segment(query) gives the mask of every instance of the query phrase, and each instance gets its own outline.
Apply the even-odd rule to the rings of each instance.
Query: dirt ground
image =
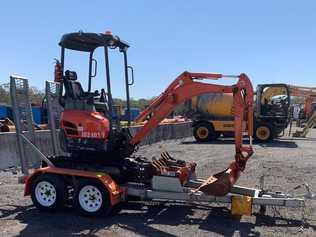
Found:
[[[232,217],[228,205],[223,205],[195,206],[182,204],[154,203],[140,203],[136,202],[130,203],[119,213],[108,218],[89,218],[78,216],[72,209],[67,209],[60,213],[49,214],[40,212],[33,207],[29,197],[23,197],[23,185],[17,183],[18,174],[12,171],[0,172],[0,236],[136,236],[163,236],[167,237],[178,236],[316,236],[316,201],[307,201],[304,213],[300,209],[268,208],[266,215],[257,215],[257,209],[253,210],[254,214],[250,217],[244,216],[240,218]],[[264,145],[255,144],[255,154],[248,163],[245,171],[237,183],[249,187],[258,187],[260,176],[265,175],[266,188],[275,191],[291,192],[294,187],[306,181],[316,193],[316,129],[307,139],[284,137],[275,142]],[[199,176],[206,177],[224,169],[233,158],[234,147],[232,140],[222,140],[209,144],[197,144],[192,137],[181,140],[175,140],[162,142],[141,148],[138,153],[147,157],[158,156],[161,151],[168,150],[175,158],[194,161],[198,164],[197,172]],[[302,216],[305,216],[305,225],[302,229]],[[297,189],[294,193],[295,195],[304,191]]]

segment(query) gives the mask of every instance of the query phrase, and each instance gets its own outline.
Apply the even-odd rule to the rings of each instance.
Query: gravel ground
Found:
[[[108,218],[87,218],[76,215],[71,209],[67,209],[60,213],[49,214],[41,213],[34,208],[29,197],[23,197],[23,185],[17,183],[18,174],[12,171],[0,172],[0,236],[136,236],[279,236],[316,236],[316,201],[308,201],[304,212],[305,220],[304,228],[302,228],[302,209],[268,208],[266,215],[258,215],[255,208],[253,216],[237,218],[230,215],[229,206],[224,205],[196,206],[180,204],[156,203],[130,203],[119,213]],[[237,183],[249,187],[258,187],[260,176],[264,175],[266,186],[269,190],[288,192],[296,186],[305,182],[309,183],[315,193],[316,191],[316,130],[306,139],[283,138],[270,144],[262,145],[255,145],[255,154],[248,163],[245,171]],[[176,158],[198,162],[197,172],[199,176],[206,177],[224,169],[233,158],[234,145],[231,140],[223,140],[210,144],[197,144],[192,137],[181,140],[175,140],[157,143],[153,145],[141,147],[138,153],[148,157],[159,156],[159,153],[166,150]],[[303,190],[296,190],[294,194],[301,192]]]

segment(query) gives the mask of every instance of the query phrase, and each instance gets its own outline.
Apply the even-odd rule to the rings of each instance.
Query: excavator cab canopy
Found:
[[[114,47],[118,47],[121,51],[125,50],[129,47],[128,43],[123,41],[117,36],[112,35],[111,32],[101,33],[91,33],[77,32],[75,33],[70,33],[63,35],[61,40],[59,44],[61,47],[78,51],[92,52],[97,48],[106,46],[116,48]]]
[[[91,84],[92,78],[96,77],[97,71],[97,61],[94,57],[94,53],[97,48],[104,48],[105,74],[107,93],[106,91],[107,99],[107,109],[109,113],[109,118],[111,122],[112,118],[112,115],[114,107],[112,100],[111,83],[110,72],[109,53],[109,49],[118,49],[123,55],[123,66],[125,78],[126,96],[126,116],[128,121],[128,125],[130,125],[130,108],[129,87],[133,84],[134,80],[133,75],[133,69],[127,62],[127,49],[129,48],[129,44],[121,39],[117,36],[113,35],[110,31],[103,33],[87,33],[80,31],[79,32],[69,33],[63,35],[58,45],[61,46],[61,53],[60,66],[61,70],[60,74],[64,76],[65,74],[65,82],[69,81],[66,74],[67,71],[64,72],[65,58],[65,53],[66,49],[71,50],[83,52],[87,52],[89,55],[88,90],[83,92],[87,94],[93,94],[91,91]],[[129,81],[129,69],[132,73],[132,82]],[[80,82],[75,83],[71,82],[71,84],[75,84],[80,85],[75,87],[81,87]],[[77,73],[69,70],[71,75],[75,75]],[[84,94],[81,91],[79,94]]]

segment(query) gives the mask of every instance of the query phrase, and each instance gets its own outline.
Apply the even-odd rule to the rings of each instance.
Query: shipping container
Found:
[[[34,107],[36,106],[32,107],[32,109],[33,121],[37,124],[41,124],[42,122],[42,111],[41,113],[42,108],[38,106]]]
[[[10,106],[6,105],[0,105],[0,119],[10,118],[8,119],[13,120],[12,110]]]

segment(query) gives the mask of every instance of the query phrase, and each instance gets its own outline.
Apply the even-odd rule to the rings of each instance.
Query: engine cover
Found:
[[[77,110],[64,110],[61,116],[61,123],[60,125],[63,130],[65,134],[66,138],[85,139],[100,139],[105,140],[108,138],[110,129],[110,123],[108,119],[104,117],[101,113],[98,112]]]

